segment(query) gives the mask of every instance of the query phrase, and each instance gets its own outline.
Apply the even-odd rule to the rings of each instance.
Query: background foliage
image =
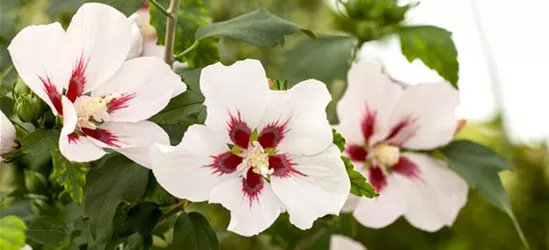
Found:
[[[498,193],[486,196],[491,190],[482,187],[483,183],[476,183],[477,191],[470,192],[469,202],[459,215],[454,226],[435,233],[427,233],[414,229],[403,218],[385,229],[375,230],[364,228],[349,215],[325,218],[316,222],[311,230],[301,231],[288,223],[287,216],[281,216],[267,232],[256,237],[246,238],[225,231],[228,221],[228,212],[216,205],[178,201],[159,186],[150,172],[119,155],[113,155],[89,164],[77,164],[66,161],[56,150],[58,134],[52,112],[38,112],[29,118],[18,115],[21,111],[15,103],[22,99],[37,102],[18,82],[5,47],[17,31],[27,25],[57,20],[67,25],[72,14],[85,0],[3,0],[0,4],[0,95],[0,109],[21,125],[18,129],[22,146],[18,160],[0,166],[1,242],[10,239],[26,229],[26,238],[35,249],[102,249],[124,244],[125,249],[140,249],[154,244],[155,249],[234,249],[328,249],[328,235],[335,232],[344,234],[364,243],[370,249],[436,249],[445,250],[488,249],[517,250],[523,247],[511,221],[505,213],[489,203],[508,211],[512,208],[532,249],[549,250],[549,151],[545,145],[512,145],[507,141],[499,118],[487,124],[468,124],[457,137],[477,142],[494,149],[512,163],[484,162],[486,175],[508,192],[510,204],[505,197],[489,201],[480,196],[497,197]],[[178,143],[188,125],[204,121],[203,97],[198,90],[199,69],[219,60],[227,64],[243,58],[256,58],[261,60],[271,78],[289,81],[290,85],[307,78],[314,77],[325,82],[337,100],[345,86],[346,71],[360,43],[399,34],[403,53],[409,61],[418,58],[456,86],[458,82],[456,50],[447,31],[431,26],[400,26],[408,6],[398,7],[380,4],[363,11],[348,11],[349,17],[336,12],[319,0],[182,0],[175,50],[177,54],[200,40],[196,49],[178,59],[188,62],[189,68],[178,72],[189,86],[189,91],[173,99],[165,110],[150,119],[170,132],[172,144]],[[223,29],[245,18],[251,23],[259,17],[283,18],[276,27],[285,27],[275,32],[264,25],[268,32],[258,36],[239,36],[240,28]],[[469,167],[467,159],[459,156],[463,151],[454,152],[455,147],[475,148],[461,140],[440,151],[447,159],[458,155],[455,165]],[[104,0],[129,15],[144,1],[138,0]],[[162,43],[164,32],[163,14],[153,8],[153,22]],[[223,21],[236,18],[228,24],[199,28],[212,22]],[[331,122],[337,121],[331,105],[328,110]],[[314,31],[318,39],[310,39],[308,30]],[[499,171],[503,185],[495,177]],[[475,183],[475,176],[470,176],[469,183]],[[161,5],[168,6],[168,1],[162,0]],[[199,248],[197,242],[207,243]],[[7,227],[13,234],[5,234]]]

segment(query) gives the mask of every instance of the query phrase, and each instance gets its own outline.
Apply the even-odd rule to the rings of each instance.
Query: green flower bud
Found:
[[[18,78],[13,90],[16,97],[18,97],[22,95],[32,93],[30,89],[27,86],[22,80],[21,78]]]
[[[22,94],[17,98],[16,105],[16,112],[20,120],[27,122],[34,122],[38,120],[45,110],[45,104],[37,96],[32,93],[28,93],[26,94]]]

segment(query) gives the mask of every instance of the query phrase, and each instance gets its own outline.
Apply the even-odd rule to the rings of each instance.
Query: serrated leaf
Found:
[[[182,213],[178,218],[175,223],[173,236],[172,249],[198,250],[216,250],[220,248],[216,234],[205,217],[199,213],[191,212],[190,214]]]
[[[146,0],[68,0],[50,0],[49,2],[50,4],[47,11],[49,15],[55,15],[63,13],[69,13],[76,12],[77,9],[85,3],[90,2],[94,2],[106,4],[113,7],[117,9],[123,13],[127,16],[131,15],[137,10],[144,4]]]
[[[66,159],[57,148],[51,151],[53,167],[52,177],[58,184],[62,185],[72,198],[77,204],[81,204],[83,197],[83,188],[86,182],[86,174],[88,171],[88,166],[84,163],[72,162]]]
[[[25,232],[27,228],[23,220],[15,216],[11,215],[0,219],[0,245],[3,250],[20,250],[25,244],[26,240],[26,236]]]
[[[501,171],[512,169],[512,165],[502,156],[493,150],[487,147],[471,141],[465,140],[457,140],[442,148],[440,151],[444,156],[449,168],[463,178],[468,183],[471,188],[475,189],[494,206],[500,209],[508,214],[512,220],[519,235],[525,246],[529,246],[520,227],[517,222],[511,207],[510,201],[498,174]]]
[[[459,63],[457,59],[457,50],[453,40],[451,32],[439,27],[433,26],[407,26],[399,29],[398,34],[400,38],[401,50],[403,54],[409,62],[419,59],[428,67],[438,72],[438,74],[448,81],[456,88],[458,88],[458,84]]]
[[[51,220],[44,216],[39,216],[31,219],[28,223],[27,237],[31,240],[36,242],[42,245],[54,248],[63,248],[69,244],[69,234],[64,226],[53,223]]]
[[[149,171],[121,155],[116,155],[105,161],[99,166],[90,170],[87,176],[87,182],[84,191],[84,213],[89,219],[91,234],[95,241],[89,244],[94,245],[103,250],[106,239],[107,240],[111,238],[113,231],[113,227],[112,222],[118,206],[122,201],[131,201],[139,199],[144,195],[148,181]]]
[[[260,9],[253,12],[245,14],[229,20],[210,24],[200,27],[196,32],[195,39],[199,40],[215,36],[227,37],[245,42],[260,47],[274,47],[277,45],[284,45],[285,40],[284,36],[292,34],[301,30],[310,37],[314,38],[314,34],[310,31],[303,28],[291,22],[285,20],[263,9]]]
[[[361,197],[373,198],[379,196],[379,195],[371,185],[361,173],[355,170],[350,160],[346,157],[341,157],[345,165],[345,167],[351,183],[351,193],[356,196]]]
[[[351,64],[352,57],[358,43],[356,38],[348,36],[325,36],[317,38],[319,40],[305,40],[298,44],[287,52],[286,58],[282,70],[282,75],[290,81],[290,87],[301,81],[312,78],[319,80],[330,86],[334,80],[345,80],[346,76]]]
[[[333,139],[333,143],[339,148],[340,152],[344,152],[346,143],[346,141],[344,137],[334,129],[332,129]]]

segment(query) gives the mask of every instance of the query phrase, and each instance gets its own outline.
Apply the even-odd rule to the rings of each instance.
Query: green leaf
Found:
[[[363,175],[354,168],[350,160],[346,157],[341,156],[343,161],[348,175],[351,183],[351,193],[356,196],[361,197],[373,198],[379,196],[379,195]]]
[[[26,237],[25,232],[27,228],[24,222],[19,218],[15,216],[9,216],[3,217],[0,221],[0,245],[3,250],[20,250],[24,246],[26,241]]]
[[[312,78],[319,80],[330,86],[334,80],[345,80],[352,61],[354,52],[357,46],[358,42],[356,38],[348,36],[325,36],[315,40],[305,40],[298,44],[287,52],[286,59],[282,69],[282,75],[287,78],[292,86],[301,81]]]
[[[69,243],[69,234],[64,226],[60,225],[54,223],[45,216],[39,216],[31,219],[28,223],[27,237],[31,240],[36,242],[42,245],[54,248],[61,248],[67,246]]]
[[[59,137],[59,130],[49,130],[42,128],[40,128],[26,135],[21,142],[23,147],[21,149],[23,153],[33,156],[37,156],[50,155],[51,148],[57,148]]]
[[[50,0],[50,5],[47,10],[48,14],[53,15],[64,13],[68,13],[75,12],[82,5],[87,2],[96,2],[106,4],[111,6],[117,9],[123,13],[127,16],[131,15],[137,10],[144,4],[146,0],[69,0],[71,1],[63,0]]]
[[[216,234],[205,217],[199,213],[192,212],[188,214],[183,213],[179,216],[175,223],[173,236],[172,249],[198,250],[216,250],[220,248]]]
[[[512,169],[512,165],[502,156],[488,147],[466,140],[457,140],[442,148],[440,151],[444,156],[449,168],[466,180],[471,188],[475,189],[493,205],[505,212],[510,216],[521,239],[526,246],[529,246],[517,221],[511,207],[510,201],[498,174],[501,171]]]
[[[344,137],[334,129],[332,129],[333,139],[333,143],[339,148],[340,152],[344,152],[346,143],[346,141]]]
[[[457,50],[453,40],[451,32],[439,27],[433,26],[406,26],[399,29],[398,33],[400,37],[401,49],[404,56],[411,62],[416,59],[420,59],[428,67],[438,72],[438,74],[451,83],[456,89],[458,81],[459,65],[457,58]]]
[[[126,219],[124,220],[123,227],[131,232],[137,232],[143,236],[148,236],[152,235],[152,231],[162,214],[157,204],[150,202],[144,202],[136,205],[131,208],[128,212]]]
[[[149,171],[121,155],[116,155],[103,162],[100,166],[91,169],[87,176],[87,182],[84,191],[84,213],[89,219],[91,234],[95,240],[92,245],[99,245],[99,250],[104,247],[102,244],[111,237],[113,230],[112,222],[118,206],[122,201],[133,201],[139,199],[144,195],[148,180]]]
[[[284,45],[285,40],[283,36],[292,34],[298,31],[302,31],[310,37],[314,39],[314,34],[310,31],[303,28],[293,23],[280,18],[262,8],[253,12],[236,17],[236,18],[203,26],[198,29],[195,35],[195,39],[199,40],[215,36],[227,37],[243,41],[250,44],[261,47],[274,47],[279,44]]]
[[[53,171],[51,175],[56,182],[64,187],[65,190],[69,193],[71,197],[77,204],[81,204],[83,197],[83,188],[86,182],[86,174],[88,171],[88,166],[84,163],[72,162],[66,159],[57,148],[51,151],[53,166]]]

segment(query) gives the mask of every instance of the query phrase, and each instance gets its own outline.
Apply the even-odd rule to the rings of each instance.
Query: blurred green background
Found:
[[[370,250],[414,249],[421,250],[467,250],[471,249],[494,250],[519,250],[523,247],[511,222],[507,215],[489,204],[474,191],[470,191],[468,204],[461,212],[452,228],[445,228],[436,233],[427,233],[414,229],[403,218],[385,229],[375,230],[364,228],[358,224],[347,215],[331,221],[348,227],[356,240],[361,242]],[[549,250],[549,150],[544,142],[519,145],[510,143],[504,131],[502,122],[503,118],[501,112],[492,121],[474,124],[470,122],[457,137],[470,139],[494,148],[512,161],[516,171],[502,173],[502,179],[512,201],[512,207],[533,250]],[[313,31],[317,34],[337,34],[349,32],[341,15],[322,0],[205,0],[205,9],[189,9],[182,12],[191,20],[201,19],[199,23],[224,20],[261,8],[265,8],[275,14]],[[59,14],[64,11],[52,11],[49,0],[25,0],[19,1],[1,0],[0,5],[1,10],[0,72],[4,71],[9,61],[5,48],[16,31],[29,24],[45,23],[58,19],[67,21],[70,15]],[[307,39],[304,34],[288,36],[286,44],[272,49],[262,49],[236,41],[223,40],[213,41],[202,50],[204,54],[190,55],[196,57],[209,56],[212,61],[218,56],[225,62],[246,58],[256,58],[262,61],[270,77],[277,79],[285,79],[282,73],[288,51],[301,40]],[[278,228],[285,228],[286,235],[279,235],[282,239],[276,239],[265,236],[246,238],[230,233],[222,233],[222,249],[284,249],[284,242],[291,238],[301,236],[315,240],[319,233],[301,232],[280,219],[274,226]],[[190,209],[199,210],[207,215],[216,230],[224,230],[228,222],[228,213],[219,207],[201,204],[193,204]],[[12,178],[21,166],[15,168],[2,163],[0,180],[2,191],[9,189],[11,185],[18,182]],[[183,31],[178,38],[182,48],[188,47],[192,41],[192,32]],[[338,84],[331,84],[333,92],[342,92],[340,86],[342,82],[338,80]],[[82,1],[62,0],[65,4],[80,5]],[[216,46],[221,50],[219,56],[215,51]],[[203,66],[199,60],[194,66]],[[280,246],[270,246],[273,241]],[[197,1],[181,0],[185,2],[199,2]],[[332,58],[325,58],[328,62]]]

